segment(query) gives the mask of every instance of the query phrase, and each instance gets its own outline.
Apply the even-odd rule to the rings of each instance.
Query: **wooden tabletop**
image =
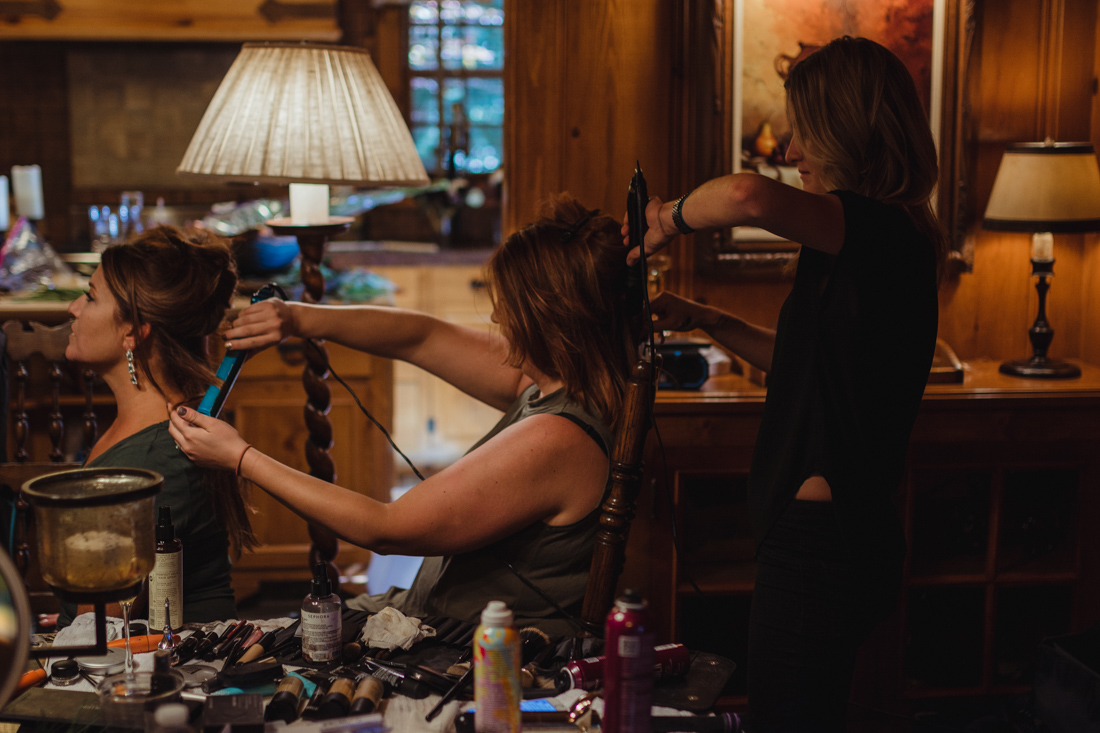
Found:
[[[1070,360],[1081,368],[1082,376],[1072,379],[1046,379],[1015,377],[999,373],[999,361],[987,359],[964,360],[964,379],[962,383],[950,384],[928,384],[924,396],[925,401],[971,399],[1021,399],[1048,398],[1071,399],[1080,397],[1094,399],[1100,397],[1100,367],[1075,360]],[[657,396],[658,410],[690,405],[751,404],[763,402],[767,389],[742,375],[728,374],[711,378],[697,391],[659,390]]]

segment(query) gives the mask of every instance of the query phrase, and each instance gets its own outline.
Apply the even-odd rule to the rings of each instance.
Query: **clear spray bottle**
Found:
[[[342,608],[339,596],[332,591],[325,563],[317,563],[314,569],[311,593],[305,597],[301,610],[302,654],[305,660],[313,662],[327,662],[338,658],[341,654],[342,642]]]

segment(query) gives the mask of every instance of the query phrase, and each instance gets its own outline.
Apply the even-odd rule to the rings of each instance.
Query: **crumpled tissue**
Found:
[[[360,639],[366,646],[392,650],[398,647],[408,651],[415,642],[436,636],[436,630],[413,617],[408,617],[394,607],[388,607],[368,618],[361,631]]]

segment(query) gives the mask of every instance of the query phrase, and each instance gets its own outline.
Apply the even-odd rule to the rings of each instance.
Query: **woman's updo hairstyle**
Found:
[[[177,391],[186,400],[198,398],[215,377],[207,351],[206,337],[217,332],[231,304],[238,278],[229,242],[200,229],[181,230],[170,226],[158,226],[125,243],[107,248],[102,254],[101,267],[106,283],[118,303],[118,319],[133,325],[139,334],[145,324],[149,326],[148,336],[140,340],[134,350],[135,362],[142,376],[162,391]],[[168,385],[157,385],[148,364],[155,356]]]
[[[107,248],[102,255],[100,269],[117,305],[117,319],[133,325],[137,334],[148,324],[148,336],[139,339],[134,352],[135,365],[148,384],[166,394],[179,394],[184,402],[196,403],[216,378],[206,339],[219,330],[231,303],[239,278],[228,242],[204,230],[159,226],[127,242]],[[237,553],[258,544],[250,523],[247,497],[233,471],[204,469],[204,489],[212,498],[217,519],[225,524],[233,549]],[[159,385],[149,364],[155,361],[166,384]]]

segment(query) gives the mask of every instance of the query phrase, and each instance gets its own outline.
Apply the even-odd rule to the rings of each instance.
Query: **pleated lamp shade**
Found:
[[[379,186],[423,185],[429,181],[409,131],[393,99],[366,51],[352,47],[288,43],[249,43],[244,46],[213,97],[178,168],[177,174],[206,176],[225,181],[277,183],[326,183]]]
[[[1066,233],[1100,231],[1100,168],[1092,145],[1088,143],[1048,143],[1022,143],[1010,145],[1002,157],[984,216],[983,225],[985,229],[1005,231]]]

